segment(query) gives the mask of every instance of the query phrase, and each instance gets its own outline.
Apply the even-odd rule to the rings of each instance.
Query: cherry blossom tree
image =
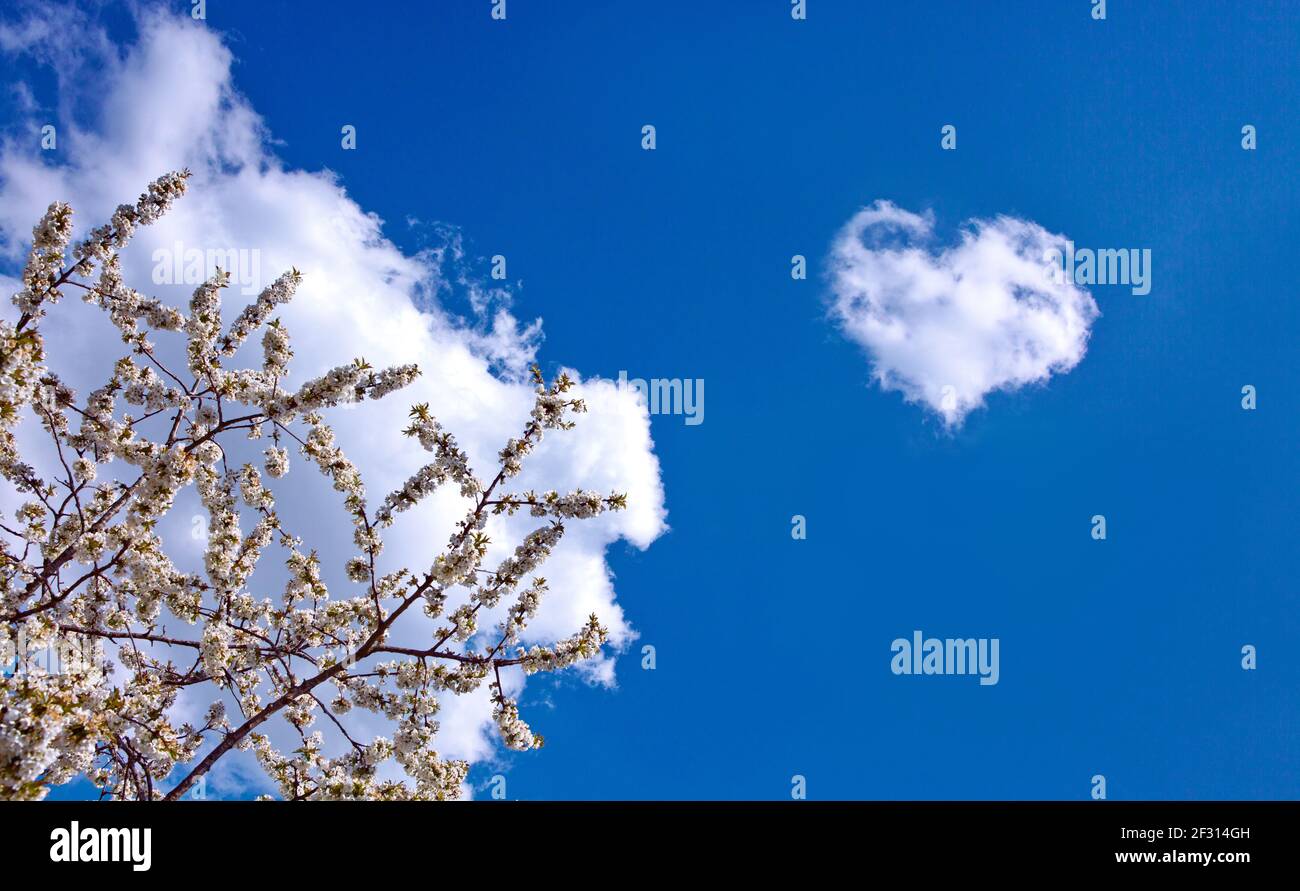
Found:
[[[468,764],[439,757],[434,747],[439,694],[461,695],[488,685],[503,744],[518,751],[542,746],[501,684],[503,671],[550,672],[598,654],[608,634],[595,615],[569,639],[523,648],[520,637],[547,592],[546,580],[533,574],[564,535],[565,523],[626,507],[620,493],[507,491],[547,430],[568,430],[585,407],[566,374],[548,384],[535,367],[536,401],[523,430],[505,444],[490,478],[476,476],[464,451],[423,405],[413,406],[405,433],[432,458],[372,510],[358,469],[341,450],[323,416],[328,408],[389,396],[421,373],[413,364],[377,370],[362,359],[341,365],[293,390],[282,388],[293,353],[288,331],[272,314],[293,297],[302,275],[289,270],[224,326],[221,297],[228,275],[220,271],[196,289],[185,312],[141,294],[124,283],[119,255],[138,227],[153,223],[187,190],[188,171],[166,174],[73,246],[71,208],[55,202],[35,228],[13,320],[0,319],[0,472],[20,506],[0,521],[0,645],[9,657],[0,663],[0,799],[40,799],[54,786],[86,774],[107,798],[176,800],[234,749],[251,750],[285,799],[451,799],[461,795]],[[355,553],[346,559],[347,593],[331,592],[322,578],[321,557],[281,523],[271,482],[289,473],[292,448],[331,485],[354,529]],[[70,290],[108,315],[126,346],[107,381],[82,399],[54,372],[40,328],[49,308]],[[442,485],[456,488],[468,507],[445,547],[424,566],[380,572],[385,529]],[[168,557],[159,526],[182,490],[192,485],[207,514],[203,573],[182,572]],[[541,521],[498,566],[486,568],[488,518],[522,512]],[[249,579],[262,558],[279,548],[288,577],[277,597],[261,597]],[[23,460],[15,430],[32,416],[48,436],[48,448]],[[391,735],[359,740],[347,716],[356,709],[375,713]],[[242,344],[260,329],[263,360],[258,368],[227,367]],[[184,337],[186,368],[168,367],[151,337]],[[423,631],[419,647],[397,646],[391,634],[405,616]],[[232,460],[231,437],[263,441],[258,462]],[[211,702],[202,720],[178,721],[181,698]],[[268,733],[274,718],[299,745],[289,754],[276,750]],[[28,653],[57,644],[63,657],[57,668],[33,664]],[[498,628],[481,634],[477,620],[500,603],[509,605]]]

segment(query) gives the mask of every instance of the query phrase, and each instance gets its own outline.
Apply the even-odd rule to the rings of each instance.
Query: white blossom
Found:
[[[270,314],[291,300],[304,275],[295,269],[281,275],[223,329],[223,270],[198,286],[183,311],[133,290],[123,280],[120,255],[139,226],[153,223],[187,187],[187,172],[163,175],[73,247],[71,208],[55,202],[35,227],[13,320],[0,319],[0,474],[20,505],[0,527],[0,644],[52,645],[67,637],[94,642],[95,653],[57,675],[24,668],[0,676],[0,799],[41,799],[51,787],[84,774],[112,798],[178,798],[208,771],[202,752],[251,751],[283,797],[291,799],[447,799],[459,796],[469,765],[437,755],[439,696],[471,694],[491,679],[495,723],[507,748],[525,750],[542,744],[501,689],[501,672],[557,670],[598,653],[608,634],[595,616],[573,637],[548,646],[519,644],[548,587],[535,572],[562,540],[565,523],[624,508],[624,496],[587,491],[507,494],[496,490],[520,470],[547,430],[568,430],[585,405],[569,395],[574,382],[563,374],[548,386],[535,368],[536,400],[523,430],[499,451],[500,467],[480,479],[466,454],[421,404],[414,407],[406,434],[433,457],[370,512],[361,470],[344,454],[323,414],[332,407],[389,396],[420,374],[413,364],[377,370],[362,358],[338,366],[291,390],[283,388],[293,356],[288,331]],[[321,557],[281,524],[272,483],[288,472],[290,439],[332,485],[353,528],[354,554],[333,556],[345,569],[348,591],[331,592],[321,577]],[[41,327],[48,308],[72,288],[108,316],[126,347],[105,383],[79,398],[49,366]],[[465,518],[423,567],[383,567],[384,533],[407,511],[447,484],[467,502]],[[193,486],[199,497],[203,572],[183,573],[170,560],[160,532],[181,491]],[[487,568],[489,517],[520,512],[545,520],[496,566]],[[286,580],[275,597],[248,588],[258,562],[279,546]],[[54,445],[39,461],[23,460],[14,429],[29,416]],[[401,616],[422,614],[440,625],[423,641],[407,648],[390,643]],[[391,734],[366,741],[350,734],[344,721],[354,709],[375,713],[393,726]],[[304,742],[287,756],[246,722],[284,721]],[[198,726],[178,720],[175,703],[184,688],[215,696]],[[273,439],[258,465],[233,458],[233,436]],[[167,368],[152,338],[184,338],[185,369]],[[262,355],[257,367],[229,367],[260,328]],[[387,761],[401,768],[402,782],[382,772]],[[116,644],[112,661],[101,657],[104,643]],[[227,718],[227,702],[241,710],[243,719]],[[488,616],[509,595],[504,616]]]

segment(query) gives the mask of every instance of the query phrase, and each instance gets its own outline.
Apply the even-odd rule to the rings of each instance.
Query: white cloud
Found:
[[[1029,221],[1006,216],[968,221],[956,245],[935,245],[933,217],[912,213],[884,200],[859,211],[839,232],[831,249],[831,313],[848,337],[867,350],[874,378],[883,389],[901,392],[907,401],[923,404],[939,415],[947,427],[957,427],[992,391],[1017,389],[1071,371],[1083,358],[1097,307],[1088,291],[1052,277],[1045,259],[1049,250],[1065,251],[1066,240]]]
[[[382,401],[330,414],[340,442],[363,472],[372,503],[398,486],[429,457],[401,433],[410,404],[424,401],[467,451],[481,475],[495,467],[497,449],[523,428],[533,397],[522,373],[540,342],[540,321],[520,326],[511,312],[508,292],[467,275],[461,244],[407,254],[385,237],[380,219],[360,208],[331,173],[288,169],[269,149],[268,127],[231,82],[232,55],[215,33],[187,18],[151,11],[140,14],[138,42],[113,48],[90,21],[76,22],[86,40],[58,42],[70,48],[53,52],[40,37],[49,30],[38,17],[0,28],[0,48],[19,53],[28,48],[59,70],[60,148],[57,166],[32,149],[27,122],[19,122],[0,146],[0,268],[16,272],[34,224],[53,199],[71,202],[83,234],[162,172],[188,166],[194,173],[188,193],[158,225],[141,230],[122,258],[128,284],[183,307],[193,286],[151,285],[155,248],[246,249],[260,251],[260,287],[292,265],[306,275],[294,301],[279,314],[293,337],[295,384],[360,355],[379,365],[417,362],[425,372],[415,385]],[[606,550],[620,540],[644,549],[666,530],[662,487],[645,407],[607,381],[595,379],[580,384],[590,408],[573,431],[550,433],[518,482],[518,487],[627,491],[629,510],[569,525],[569,533],[544,568],[552,592],[529,629],[532,640],[549,642],[573,634],[594,611],[610,630],[614,646],[625,646],[637,636],[616,598]],[[276,490],[285,527],[321,552],[336,591],[348,592],[341,565],[351,551],[349,526],[329,484],[299,458]],[[54,364],[81,394],[101,383],[124,350],[101,314],[69,298],[43,324]],[[428,567],[466,507],[453,493],[443,493],[402,518],[389,536],[382,569]],[[487,696],[445,697],[439,754],[480,760],[492,754]],[[177,564],[197,569],[202,557],[189,540],[191,512],[180,503],[169,519]],[[537,520],[494,520],[488,566],[508,553]],[[462,319],[443,309],[440,299],[459,288],[475,314]],[[431,624],[403,623],[394,643],[428,640]],[[611,661],[590,666],[588,680],[613,685]],[[235,361],[255,365],[260,350],[255,339]],[[159,348],[180,356],[181,345],[159,334]],[[230,317],[247,299],[227,290]],[[491,629],[499,615],[492,615],[479,626]],[[40,432],[25,423],[24,437]]]

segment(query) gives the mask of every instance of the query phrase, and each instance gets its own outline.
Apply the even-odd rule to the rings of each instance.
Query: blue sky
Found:
[[[410,252],[422,246],[407,217],[459,225],[475,254],[508,256],[519,318],[544,317],[543,368],[574,366],[589,375],[704,379],[706,422],[651,418],[671,530],[644,551],[616,543],[610,556],[621,604],[641,637],[619,660],[617,689],[539,679],[521,701],[548,747],[474,768],[475,783],[504,772],[512,798],[788,798],[793,774],[806,777],[810,799],[1084,799],[1101,773],[1111,799],[1296,798],[1300,793],[1300,621],[1297,614],[1296,303],[1300,9],[1281,3],[1110,2],[1106,21],[1091,20],[1088,2],[875,4],[810,0],[807,21],[791,21],[784,2],[510,3],[507,22],[492,22],[485,2],[410,5],[388,17],[338,1],[299,6],[225,0],[208,4],[208,21],[236,56],[235,84],[264,118],[287,166],[336,171],[352,199],[385,220],[385,235]],[[942,240],[968,219],[1015,215],[1089,246],[1150,248],[1154,282],[1146,297],[1112,285],[1090,289],[1101,311],[1082,362],[1044,385],[993,395],[957,429],[871,382],[868,358],[827,317],[826,255],[844,222],[878,198],[933,215]],[[999,638],[1001,682],[982,687],[971,677],[899,677],[890,673],[890,642],[917,629],[936,637]],[[341,124],[357,126],[358,150],[339,150]],[[809,257],[809,280],[790,279],[793,253]],[[958,126],[958,150],[940,150],[940,126]],[[1258,127],[1258,150],[1242,151],[1242,125]],[[639,669],[643,644],[657,648],[657,670]],[[1092,515],[1107,516],[1107,540],[1090,538]],[[1244,644],[1258,647],[1259,669],[1241,669]],[[1240,389],[1257,387],[1258,410],[1242,411]],[[793,514],[807,517],[808,539],[791,539]],[[640,149],[645,123],[657,127],[657,150]],[[114,35],[130,40],[130,22],[110,18]]]

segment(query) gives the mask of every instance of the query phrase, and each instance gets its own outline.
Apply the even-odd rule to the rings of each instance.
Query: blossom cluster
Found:
[[[608,635],[595,615],[570,639],[522,645],[548,589],[535,572],[560,543],[566,523],[625,508],[624,496],[589,491],[498,493],[550,430],[568,430],[585,407],[566,374],[549,383],[535,369],[536,399],[522,431],[499,452],[499,465],[486,480],[473,472],[468,455],[422,404],[413,407],[405,434],[433,457],[371,511],[361,471],[341,448],[323,413],[334,407],[387,396],[416,380],[414,364],[377,369],[361,358],[287,388],[293,352],[287,329],[273,314],[292,299],[305,278],[296,268],[284,273],[224,325],[222,296],[230,277],[219,269],[178,309],[125,285],[120,256],[139,227],[154,223],[188,188],[185,171],[164,175],[74,246],[72,209],[55,202],[35,228],[13,320],[0,319],[0,478],[15,492],[13,516],[0,516],[0,650],[15,639],[47,645],[68,634],[105,644],[104,656],[54,671],[20,662],[0,671],[0,799],[33,799],[82,774],[113,798],[175,800],[231,751],[249,751],[285,799],[449,799],[462,794],[468,765],[437,753],[439,698],[490,687],[495,723],[507,748],[525,750],[542,745],[502,689],[501,673],[560,669],[598,654]],[[73,288],[120,332],[125,352],[102,385],[79,397],[50,367],[41,328],[49,307]],[[353,530],[354,552],[335,556],[349,590],[330,590],[320,555],[287,529],[277,511],[274,483],[287,475],[294,447],[334,488]],[[383,533],[441,486],[453,487],[466,510],[444,547],[423,567],[383,567]],[[192,486],[202,507],[203,571],[183,572],[170,560],[159,530],[181,493]],[[490,518],[522,512],[545,520],[494,568],[487,567]],[[391,735],[359,740],[346,724],[354,710],[374,713],[392,724]],[[392,632],[403,615],[424,616],[425,646],[397,647]],[[14,430],[33,416],[50,444],[23,460]],[[257,566],[278,546],[287,574],[275,596],[256,575]],[[182,694],[209,698],[202,721],[183,722],[176,715]],[[259,330],[262,354],[255,368],[232,364]],[[235,436],[260,442],[251,462],[235,458]],[[289,755],[273,745],[273,731],[295,742]],[[168,367],[172,355],[183,356],[183,370]]]

